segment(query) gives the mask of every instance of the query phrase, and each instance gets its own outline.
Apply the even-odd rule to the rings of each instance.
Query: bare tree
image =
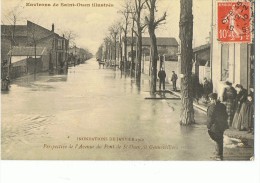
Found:
[[[157,72],[157,66],[158,54],[156,37],[155,32],[156,28],[165,20],[167,15],[166,12],[158,19],[157,20],[155,16],[156,8],[156,4],[157,0],[149,0],[145,2],[149,10],[149,16],[146,16],[145,18],[146,24],[147,24],[151,42],[151,56],[152,66],[151,71],[152,69],[151,76],[151,92],[153,95],[156,91]]]
[[[114,39],[114,57],[115,61],[114,66],[116,70],[116,50],[117,40],[117,36],[119,32],[120,28],[120,24],[116,23],[112,24],[114,25],[111,25],[109,29],[110,35],[112,39],[113,41]]]
[[[35,24],[31,24],[31,26],[29,30],[31,30],[28,33],[29,37],[30,37],[29,41],[29,45],[33,46],[34,48],[34,58],[35,56],[34,65],[34,78],[36,77],[37,67],[37,45],[39,38],[36,26]]]
[[[141,69],[142,51],[142,32],[146,25],[146,24],[141,22],[141,17],[142,11],[144,8],[144,6],[147,1],[148,0],[135,0],[134,3],[134,9],[133,7],[134,13],[134,20],[136,24],[136,31],[133,29],[137,38],[137,58],[136,58],[137,60],[135,68],[136,72],[136,76],[137,80],[140,80],[141,76]]]
[[[16,28],[17,22],[26,19],[23,17],[21,17],[22,10],[19,8],[18,7],[14,8],[12,11],[5,13],[7,14],[3,14],[3,17],[1,21],[3,25],[10,25],[12,26],[8,26],[8,30],[10,37],[11,45],[13,45],[13,46],[17,44],[16,39],[15,41],[16,35],[15,36],[16,30]]]
[[[66,53],[65,60],[67,63],[67,68],[68,66],[68,49],[73,42],[77,36],[72,30],[67,30],[63,32],[64,37],[67,41],[67,45],[65,44]]]
[[[135,23],[134,25],[135,10],[134,12],[132,7],[131,9],[131,13],[132,17],[131,16],[132,20],[132,22],[131,26],[132,24],[131,33],[131,60],[130,71],[130,75],[132,78],[133,71],[134,57],[133,53],[134,41],[133,42],[134,36]]]
[[[126,0],[124,6],[123,5],[123,10],[119,11],[123,16],[124,20],[124,26],[122,26],[123,34],[124,34],[123,38],[124,46],[124,73],[126,73],[127,63],[127,46],[128,42],[127,38],[128,30],[130,23],[130,21],[131,5],[129,0]]]
[[[111,49],[110,48],[111,40],[109,36],[108,36],[104,39],[105,47],[105,59],[106,61],[110,60],[110,55]]]
[[[7,33],[6,38],[10,40],[10,50],[12,50],[14,46],[18,45],[17,44],[16,39],[16,30],[17,20],[18,22],[20,18],[21,19],[20,15],[21,13],[22,12],[18,10],[20,9],[15,8],[15,9],[11,11],[4,15],[3,14],[3,19],[1,21],[3,25],[7,25],[6,28]],[[10,52],[10,55],[7,64],[7,69],[6,76],[10,76],[11,65],[12,61],[12,52]]]
[[[194,118],[194,113],[193,104],[191,80],[192,64],[192,57],[193,51],[192,51],[193,29],[193,23],[192,4],[192,0],[181,0],[180,13],[179,32],[180,30],[179,35],[181,42],[181,72],[182,76],[181,81],[181,98],[182,106],[181,119],[180,124],[183,125],[189,125],[195,123]]]
[[[99,47],[97,52],[96,53],[96,57],[98,60],[99,58],[101,62],[102,61],[103,55],[103,48],[104,50],[102,43]]]

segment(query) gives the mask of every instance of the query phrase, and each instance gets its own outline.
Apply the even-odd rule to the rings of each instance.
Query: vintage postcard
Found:
[[[99,0],[2,0],[1,23],[1,160],[149,160],[192,161],[247,161],[254,160],[255,154],[255,101],[255,0]]]

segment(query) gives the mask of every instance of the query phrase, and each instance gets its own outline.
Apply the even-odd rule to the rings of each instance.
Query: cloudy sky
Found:
[[[17,24],[26,24],[26,20],[29,20],[38,24],[48,29],[51,29],[51,24],[55,23],[55,32],[60,33],[70,30],[74,32],[77,36],[75,41],[77,46],[84,48],[88,48],[94,54],[104,38],[108,33],[108,27],[116,21],[123,19],[118,12],[122,7],[124,0],[25,0],[2,0],[2,23],[7,24],[9,23],[7,19],[12,11],[18,12],[19,13]],[[194,28],[194,46],[198,46],[206,43],[206,39],[209,35],[211,20],[211,0],[193,0]],[[164,11],[167,11],[166,23],[157,29],[157,36],[166,37],[175,37],[178,41],[179,28],[180,0],[158,0],[158,8],[157,15],[158,17],[162,15]],[[80,3],[84,4],[101,3],[109,3],[114,6],[109,8],[85,7],[60,7],[61,3]],[[55,3],[59,4],[59,7],[44,7],[26,6],[26,3],[51,3],[52,6]],[[149,36],[146,30],[145,36]]]

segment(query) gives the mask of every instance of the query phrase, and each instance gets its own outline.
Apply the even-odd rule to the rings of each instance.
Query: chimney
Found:
[[[54,24],[52,24],[52,30],[50,31],[54,32]]]

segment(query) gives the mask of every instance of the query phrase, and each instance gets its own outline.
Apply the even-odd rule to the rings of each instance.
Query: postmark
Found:
[[[218,13],[217,16],[218,36],[217,36],[219,41],[225,43],[229,43],[229,42],[233,43],[237,42],[238,43],[250,43],[252,38],[251,32],[252,34],[251,19],[251,3],[249,2],[230,2],[226,1],[224,2],[217,2],[217,9]]]

